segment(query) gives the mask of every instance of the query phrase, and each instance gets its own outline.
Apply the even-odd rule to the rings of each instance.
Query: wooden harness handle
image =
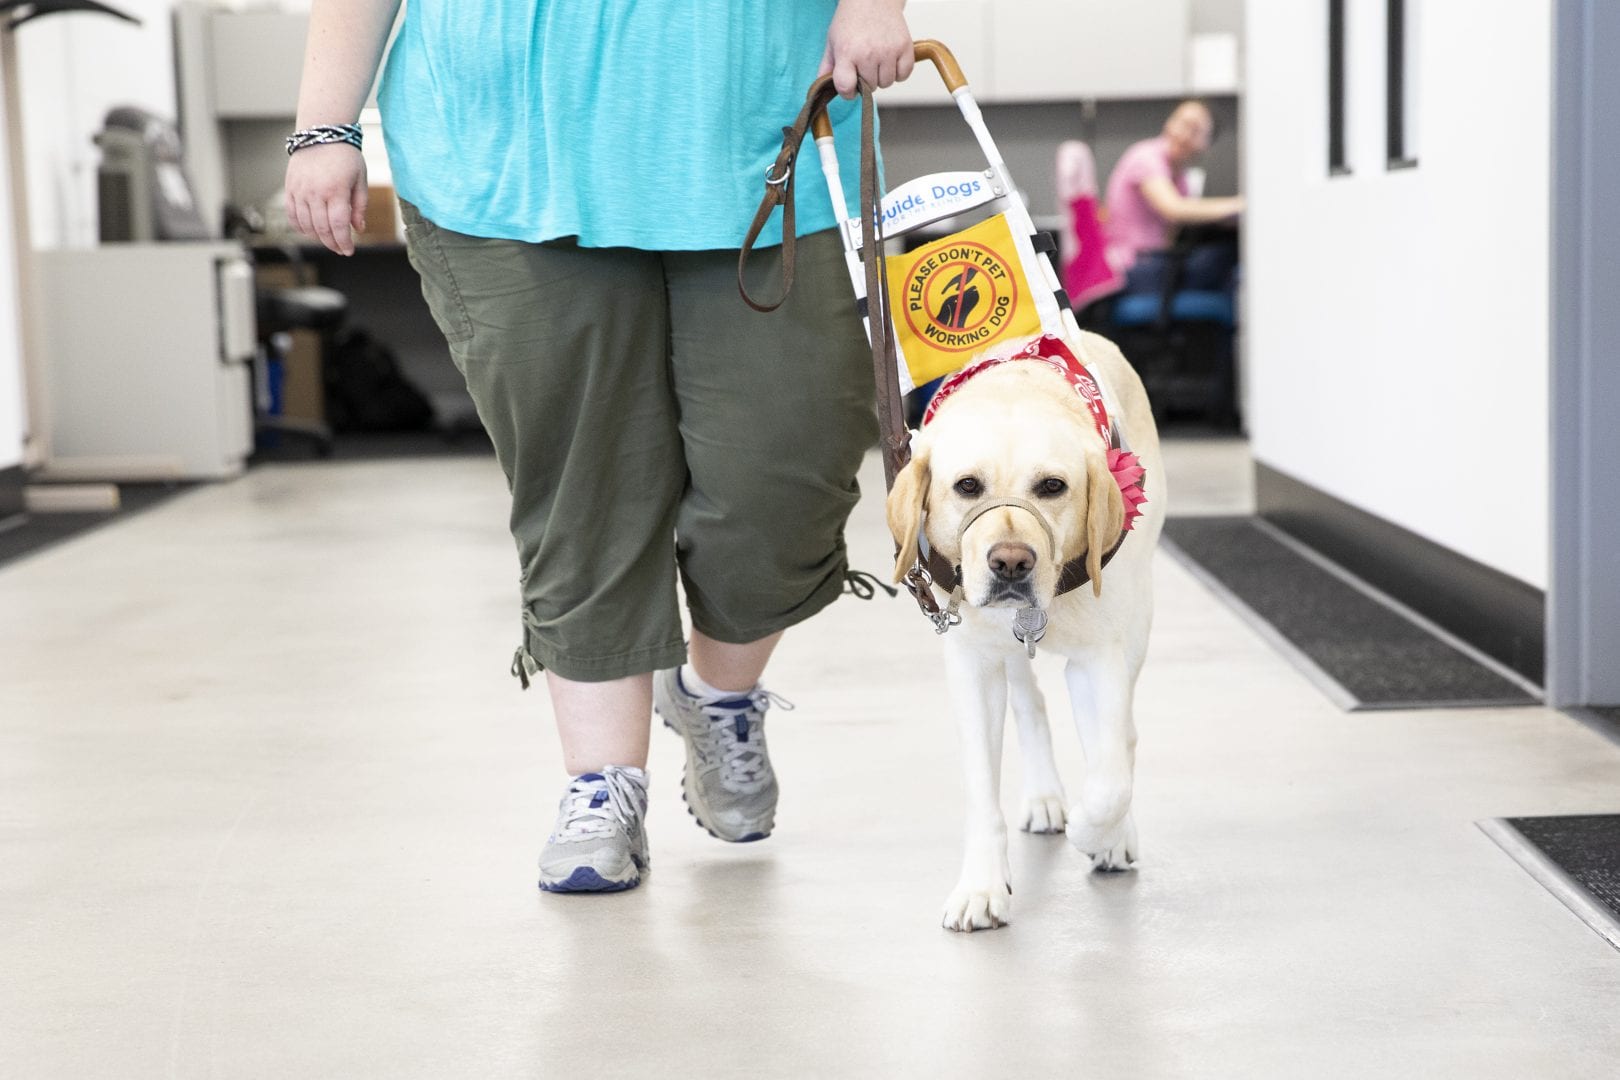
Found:
[[[967,82],[955,57],[943,43],[933,39],[923,39],[914,42],[914,58],[916,62],[931,61],[938,71],[948,91],[954,92],[967,86]],[[818,139],[832,136],[832,125],[823,111],[814,118],[812,129],[813,136]]]

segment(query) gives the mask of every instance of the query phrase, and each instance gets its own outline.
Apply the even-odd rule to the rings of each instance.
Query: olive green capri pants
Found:
[[[847,572],[843,527],[859,496],[855,473],[877,434],[870,357],[835,231],[800,238],[793,293],[774,314],[755,313],[737,296],[737,251],[658,252],[470,237],[435,225],[406,203],[407,247],[435,321],[444,333],[506,475],[512,497],[511,526],[521,565],[523,642],[512,668],[524,682],[542,666],[574,681],[608,680],[674,666],[686,656],[677,592],[678,573],[694,628],[719,642],[750,643],[804,620],[838,598]],[[769,250],[751,290],[774,295],[779,289],[779,259]]]

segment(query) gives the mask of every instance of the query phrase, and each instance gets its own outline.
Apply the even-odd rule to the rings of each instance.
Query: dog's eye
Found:
[[[953,487],[960,494],[967,497],[974,497],[981,493],[982,487],[977,478],[969,476],[959,479]]]
[[[1067,490],[1068,486],[1063,479],[1056,477],[1048,477],[1037,484],[1037,493],[1043,495],[1058,495]]]

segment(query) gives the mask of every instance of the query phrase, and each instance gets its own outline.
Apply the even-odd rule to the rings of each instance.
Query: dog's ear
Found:
[[[1107,466],[1106,453],[1087,457],[1087,543],[1086,566],[1095,597],[1101,594],[1102,558],[1113,546],[1120,536],[1125,520],[1124,501],[1116,481]]]
[[[887,522],[898,549],[893,581],[900,582],[917,557],[918,534],[931,480],[928,452],[921,449],[898,474],[886,502]]]

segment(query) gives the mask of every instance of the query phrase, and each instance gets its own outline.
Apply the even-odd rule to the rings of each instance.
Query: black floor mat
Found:
[[[398,458],[461,456],[488,456],[493,454],[492,442],[482,429],[469,427],[452,431],[438,431],[403,433],[342,433],[334,436],[331,455],[324,457],[318,455],[308,440],[282,435],[271,445],[259,446],[251,459],[251,464],[313,463],[383,460]]]
[[[307,441],[284,437],[282,444],[257,451],[250,464],[319,463],[452,456],[492,456],[492,443],[480,427],[454,431],[393,434],[343,434],[335,438],[332,455],[324,458],[317,456]],[[0,566],[101,526],[118,521],[163,502],[173,495],[197,486],[197,482],[179,481],[175,482],[118,482],[120,509],[112,512],[34,513],[19,515],[15,521],[0,522]]]
[[[101,513],[32,513],[24,515],[17,525],[0,530],[0,566],[114,521],[126,519],[131,515],[154,506],[196,485],[183,483],[118,483],[120,507],[117,511]]]
[[[1291,646],[1343,693],[1344,703],[1356,709],[1535,704],[1535,699],[1525,690],[1294,550],[1253,517],[1188,517],[1168,519],[1164,536],[1185,558]]]
[[[1518,833],[1608,912],[1616,922],[1620,922],[1620,814],[1526,817],[1505,819]]]

